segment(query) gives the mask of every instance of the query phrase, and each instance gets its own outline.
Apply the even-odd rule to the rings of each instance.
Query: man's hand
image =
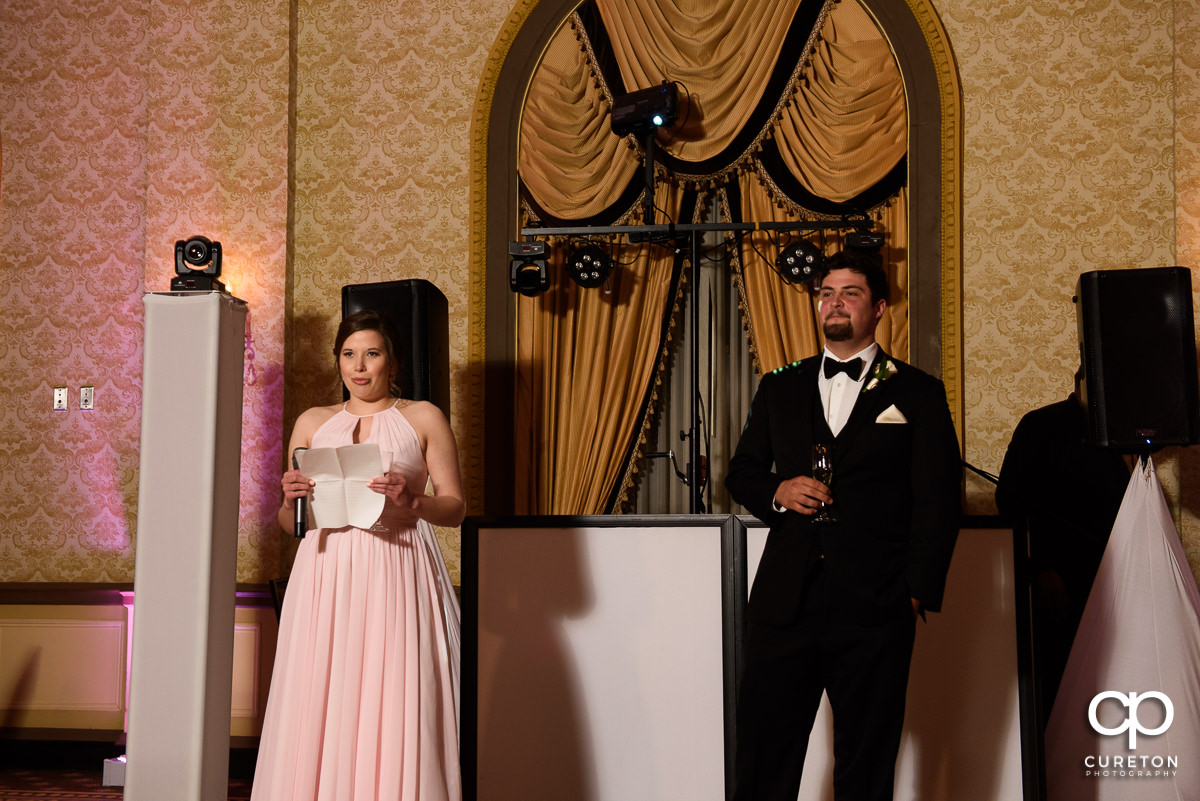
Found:
[[[808,476],[798,476],[784,481],[777,489],[773,500],[777,506],[806,515],[814,515],[819,509],[822,503],[829,504],[832,500],[828,486]]]

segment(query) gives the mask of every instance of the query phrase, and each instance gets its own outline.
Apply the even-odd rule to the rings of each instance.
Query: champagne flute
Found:
[[[832,455],[829,446],[822,444],[813,444],[812,473],[813,477],[827,486],[831,486],[833,475],[833,468]],[[819,511],[813,519],[814,523],[835,523],[839,521],[829,505],[822,503]]]

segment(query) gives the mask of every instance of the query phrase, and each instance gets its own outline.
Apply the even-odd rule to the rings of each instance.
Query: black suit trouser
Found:
[[[819,562],[812,572],[796,622],[780,627],[751,621],[746,637],[746,662],[738,697],[735,801],[796,801],[808,742],[823,691],[829,696],[834,728],[834,796],[837,801],[893,801],[894,772],[903,726],[906,690],[915,629],[909,601],[880,614],[849,613]]]

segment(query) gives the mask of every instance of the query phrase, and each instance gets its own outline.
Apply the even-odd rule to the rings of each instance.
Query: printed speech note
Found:
[[[330,448],[313,448],[300,453],[300,471],[315,482],[310,498],[310,510],[316,528],[340,528],[350,525],[367,530],[381,517],[386,497],[369,489],[366,483],[385,472],[379,446],[373,442]]]

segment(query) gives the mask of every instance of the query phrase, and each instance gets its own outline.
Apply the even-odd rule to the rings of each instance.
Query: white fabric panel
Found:
[[[665,799],[724,800],[721,528],[719,522],[709,526],[549,529],[479,529],[478,730],[478,797],[480,801],[661,801]]]
[[[206,801],[227,798],[238,513],[244,342],[246,305],[221,293],[147,294],[137,538],[135,544],[135,593],[126,782],[125,801]]]
[[[896,763],[895,801],[1021,801],[1023,794],[1016,645],[1015,589],[1012,532],[1008,529],[966,529],[960,533],[948,578],[942,613],[929,614],[927,623],[918,622],[907,697],[904,733]],[[823,699],[810,737],[799,801],[833,801],[832,718],[827,699]],[[754,576],[765,544],[766,529],[758,526],[747,532],[748,574]]]
[[[1135,798],[1162,801],[1200,800],[1200,596],[1150,459],[1134,470],[1083,614],[1045,733],[1048,801],[1127,801]],[[1144,693],[1164,693],[1174,714],[1165,732],[1147,735],[1167,722],[1168,703]],[[1091,706],[1098,694],[1110,691],[1124,697],[1108,697]],[[1101,733],[1124,728],[1120,734]]]

